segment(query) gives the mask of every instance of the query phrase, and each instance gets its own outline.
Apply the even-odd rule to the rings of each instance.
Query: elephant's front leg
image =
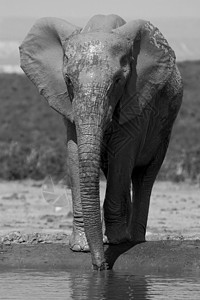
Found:
[[[80,193],[79,174],[79,166],[78,153],[78,149],[76,141],[76,132],[75,125],[65,119],[65,123],[67,128],[67,145],[68,161],[68,165],[70,173],[71,183],[71,187],[73,207],[73,230],[69,240],[70,248],[74,251],[89,251],[89,246],[85,235],[82,209]]]
[[[105,235],[108,243],[115,244],[126,242],[130,240],[128,229],[129,218],[131,207],[131,197],[130,193],[131,181],[131,166],[132,164],[128,158],[127,160],[127,156],[120,155],[119,159],[112,158],[109,160],[109,164],[107,176],[107,186],[105,199],[104,206],[104,210],[105,228],[106,226]]]

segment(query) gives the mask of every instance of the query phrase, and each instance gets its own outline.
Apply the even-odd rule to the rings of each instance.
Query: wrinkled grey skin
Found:
[[[175,54],[157,28],[147,21],[138,20],[127,23],[120,17],[113,15],[105,16],[99,15],[92,17],[83,30],[63,20],[52,18],[39,19],[33,27],[20,47],[21,65],[26,74],[38,88],[40,92],[47,100],[50,106],[63,115],[67,131],[67,151],[72,183],[73,212],[74,216],[73,231],[70,240],[71,249],[75,251],[86,251],[90,248],[94,269],[105,269],[109,264],[104,255],[103,242],[114,244],[130,241],[137,243],[145,241],[145,236],[151,191],[156,177],[165,156],[168,145],[172,127],[180,106],[182,97],[182,84],[180,75],[175,62]],[[105,233],[103,237],[100,212],[99,189],[99,173],[101,167],[107,179],[107,185],[104,208]],[[132,185],[132,197],[130,192]]]

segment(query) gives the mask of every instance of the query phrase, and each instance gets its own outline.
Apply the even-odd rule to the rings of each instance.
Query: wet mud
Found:
[[[105,252],[114,265],[113,270],[120,271],[130,272],[134,274],[163,274],[184,275],[191,274],[200,276],[200,240],[187,240],[183,241],[173,240],[166,240],[164,241],[157,241],[147,242],[131,247],[131,245],[125,244],[121,245],[105,246]],[[49,270],[67,270],[65,271],[73,270],[91,270],[91,262],[90,253],[75,253],[70,250],[68,244],[68,238],[65,237],[65,242],[62,240],[52,241],[32,240],[31,242],[19,243],[16,242],[8,244],[2,243],[0,245],[0,270],[3,271],[8,270],[25,269],[42,271]]]

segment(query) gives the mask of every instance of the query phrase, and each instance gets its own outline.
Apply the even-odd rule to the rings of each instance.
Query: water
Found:
[[[112,271],[99,273],[74,271],[68,272],[47,272],[25,271],[21,271],[19,272],[4,272],[0,273],[0,299],[3,300],[13,299],[22,300],[36,300],[49,300],[53,299],[66,300],[70,299],[79,300],[91,300],[118,299],[122,300],[139,299],[171,299],[193,299],[191,300],[200,299],[200,278],[196,277],[179,277],[159,276],[140,276],[121,273]]]

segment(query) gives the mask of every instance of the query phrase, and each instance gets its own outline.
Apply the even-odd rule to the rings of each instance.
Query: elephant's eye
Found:
[[[124,84],[123,83],[123,79],[124,79],[122,75],[121,74],[117,74],[119,75],[115,76],[114,81],[114,85]]]
[[[123,80],[124,78],[122,70],[118,70],[120,71],[117,71],[113,78],[113,83],[116,85],[123,83]]]
[[[123,79],[119,76],[115,78],[115,82],[116,84],[121,83],[119,82]]]

